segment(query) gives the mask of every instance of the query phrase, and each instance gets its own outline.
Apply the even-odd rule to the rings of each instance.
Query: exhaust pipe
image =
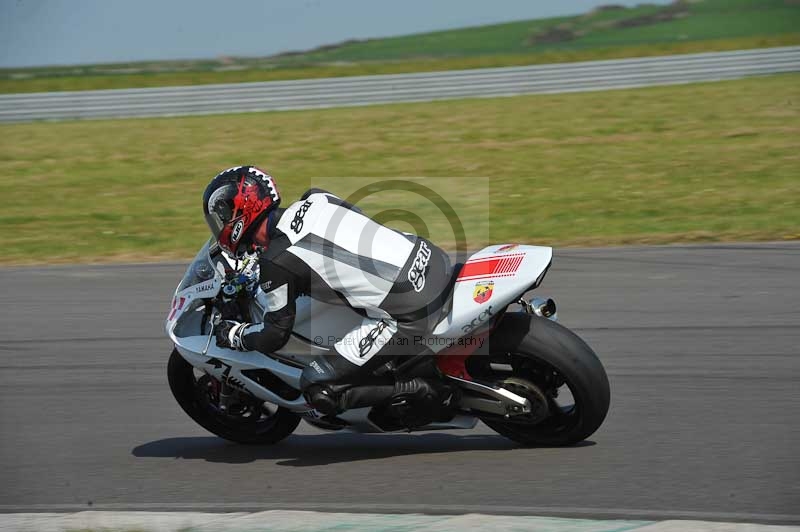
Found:
[[[543,299],[545,298],[536,297],[527,302],[521,300],[520,302],[525,310],[527,312],[553,321],[557,321],[557,309],[555,301],[551,298]]]

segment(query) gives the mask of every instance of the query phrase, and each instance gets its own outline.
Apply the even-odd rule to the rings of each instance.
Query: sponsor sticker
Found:
[[[485,323],[486,321],[494,316],[491,305],[483,311],[481,311],[479,315],[474,318],[469,322],[462,327],[462,331],[464,334],[468,334]]]
[[[519,245],[517,244],[508,244],[503,246],[502,246],[496,251],[499,252],[504,252],[511,251],[519,247]]]
[[[387,326],[386,321],[380,320],[377,324],[365,337],[361,339],[358,345],[359,353],[359,357],[362,358],[369,354],[376,342]]]
[[[310,208],[312,204],[312,200],[306,200],[299,208],[295,213],[294,217],[289,227],[297,234],[298,234],[302,231],[304,223],[304,217]]]
[[[215,286],[215,281],[211,280],[195,286],[195,290],[194,288],[195,293],[206,292],[204,291],[212,290]]]
[[[490,280],[491,281],[483,281],[476,283],[473,292],[473,300],[477,303],[482,304],[488,301],[491,297],[493,293],[494,281]]]
[[[431,251],[424,240],[420,240],[420,246],[407,275],[408,279],[412,284],[416,292],[421,292],[425,285],[425,272],[428,266],[431,255]]]
[[[231,233],[231,242],[237,242],[240,238],[242,234],[242,230],[244,225],[244,220],[240,219],[240,220],[236,222]]]
[[[320,366],[318,362],[314,360],[310,363],[310,367],[311,367],[319,374],[323,374],[325,373],[323,369]]]

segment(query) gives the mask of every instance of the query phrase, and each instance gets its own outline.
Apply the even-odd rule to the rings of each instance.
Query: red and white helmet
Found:
[[[228,169],[217,175],[206,188],[203,198],[205,219],[221,248],[235,257],[239,257],[250,248],[252,234],[271,211],[278,207],[281,199],[273,177],[254,166],[241,166]]]

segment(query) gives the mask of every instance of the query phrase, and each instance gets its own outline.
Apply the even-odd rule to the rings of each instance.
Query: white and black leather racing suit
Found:
[[[420,336],[433,329],[438,321],[452,272],[448,255],[426,239],[387,228],[364,215],[360,210],[332,194],[313,188],[287,208],[276,211],[270,220],[269,245],[260,256],[260,299],[266,310],[262,324],[250,324],[241,333],[243,347],[267,353],[282,348],[292,331],[295,315],[295,300],[301,293],[325,302],[350,306],[364,316],[359,326],[343,333],[333,347],[333,356],[320,356],[306,367],[302,375],[301,386],[304,390],[313,384],[356,382],[395,356],[418,354],[426,349],[419,342]]]

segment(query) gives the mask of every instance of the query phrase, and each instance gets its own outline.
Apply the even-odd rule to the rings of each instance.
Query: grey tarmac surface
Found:
[[[604,426],[583,445],[570,448],[519,448],[481,425],[474,431],[393,435],[325,434],[302,424],[296,434],[274,447],[246,447],[228,443],[205,432],[184,415],[170,395],[164,370],[171,345],[162,332],[163,319],[184,265],[86,266],[0,269],[0,511],[70,511],[93,508],[146,510],[246,511],[273,508],[354,511],[523,513],[580,517],[678,518],[800,523],[800,245],[794,242],[765,244],[556,250],[554,264],[539,292],[557,299],[561,323],[577,331],[602,357],[612,384],[612,407]]]

